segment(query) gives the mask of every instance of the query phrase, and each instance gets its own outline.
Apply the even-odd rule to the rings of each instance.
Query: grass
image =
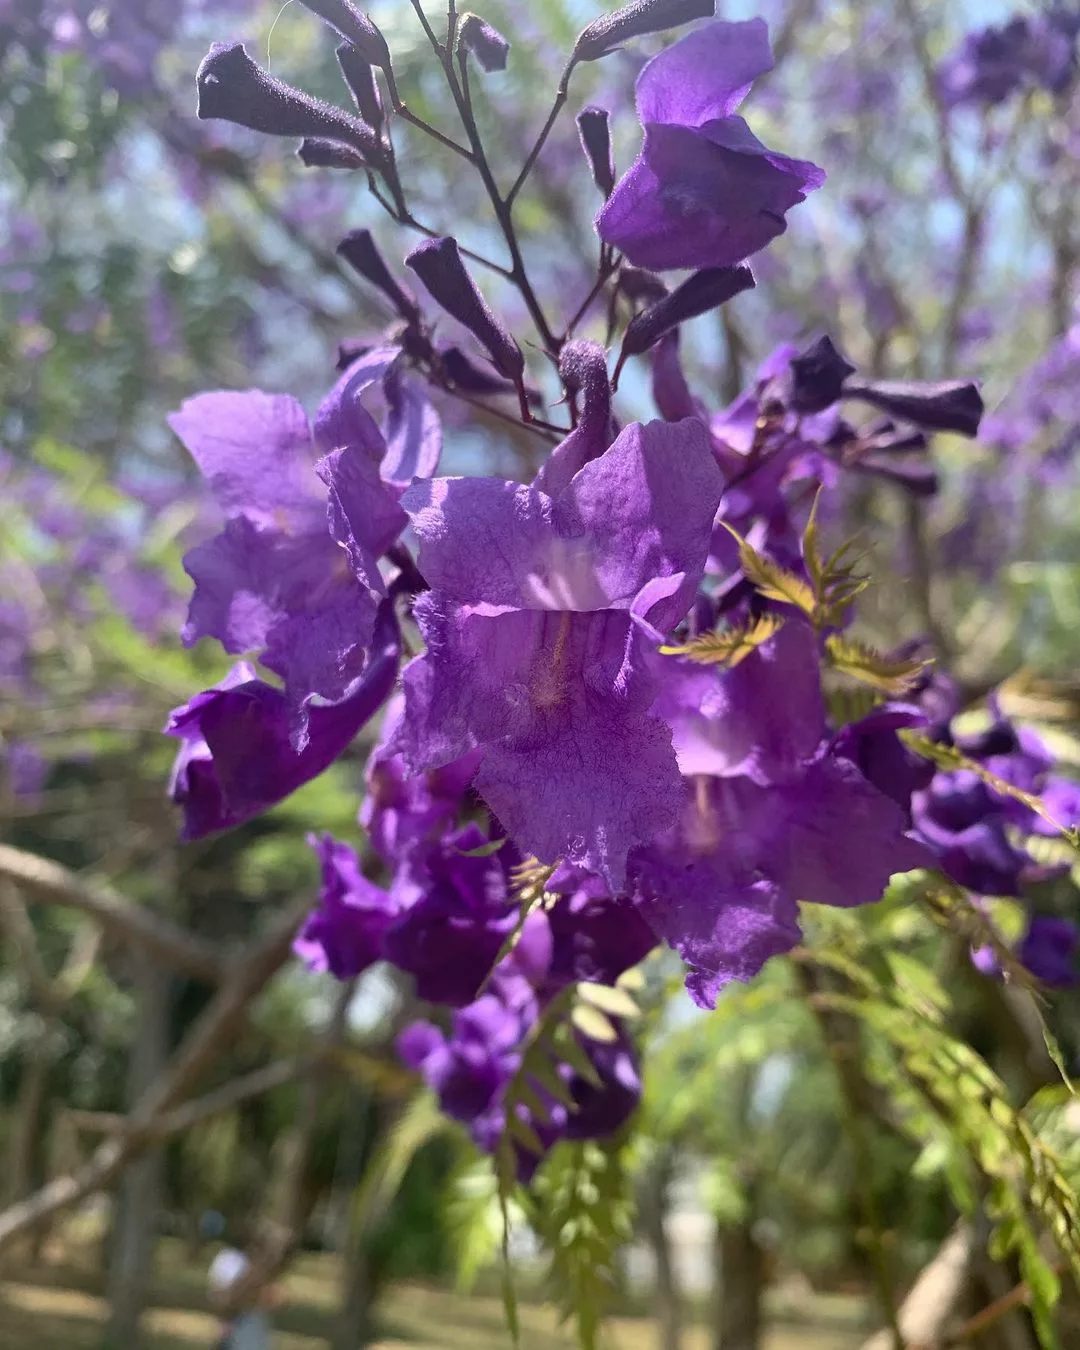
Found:
[[[5,1350],[98,1350],[106,1313],[98,1277],[83,1263],[74,1262],[35,1272],[11,1272],[0,1283],[0,1346]],[[509,1343],[500,1299],[482,1295],[463,1296],[442,1289],[410,1284],[393,1287],[379,1305],[379,1350],[507,1350]],[[206,1310],[203,1291],[204,1269],[184,1264],[179,1244],[162,1241],[154,1307],[146,1315],[145,1350],[201,1350],[214,1344],[218,1324]],[[284,1282],[288,1301],[276,1317],[275,1350],[315,1350],[325,1346],[337,1300],[337,1262],[333,1256],[305,1254],[298,1259]],[[856,1350],[865,1335],[858,1325],[860,1306],[856,1299],[837,1307],[835,1299],[804,1325],[776,1323],[765,1336],[765,1350]],[[523,1350],[568,1350],[571,1342],[548,1307],[526,1304],[520,1308]],[[612,1350],[654,1350],[657,1334],[650,1318],[614,1318],[607,1341]],[[711,1342],[706,1327],[689,1327],[684,1342],[685,1350],[706,1350]]]

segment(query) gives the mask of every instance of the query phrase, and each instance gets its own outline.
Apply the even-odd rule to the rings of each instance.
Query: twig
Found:
[[[516,198],[528,177],[568,97],[569,83],[575,64],[571,61],[565,68],[560,80],[553,103],[546,120],[518,175],[505,197],[507,208],[512,209]]]
[[[161,916],[131,903],[110,887],[98,881],[81,878],[59,864],[26,851],[0,844],[0,875],[13,881],[32,897],[42,901],[70,906],[94,918],[108,931],[143,949],[156,960],[205,981],[218,984],[228,976],[230,963],[216,947],[184,931]]]
[[[108,1186],[138,1154],[155,1141],[159,1119],[183,1100],[241,1027],[251,1001],[288,958],[293,938],[311,906],[306,896],[294,902],[276,921],[270,931],[241,962],[234,964],[229,978],[217,991],[158,1080],[144,1093],[130,1115],[128,1130],[103,1142],[83,1166],[50,1182],[33,1195],[7,1208],[0,1216],[0,1251],[46,1218],[72,1206],[90,1194]]]

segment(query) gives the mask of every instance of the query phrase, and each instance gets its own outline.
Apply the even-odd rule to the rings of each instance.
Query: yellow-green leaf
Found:
[[[738,542],[740,565],[748,581],[766,598],[793,605],[810,617],[814,614],[817,604],[813,589],[805,580],[760,553],[746,540],[729,526],[724,525]]]
[[[577,988],[578,996],[581,1000],[607,1014],[614,1016],[633,1018],[640,1015],[640,1010],[630,994],[624,989],[591,982],[580,982]]]
[[[617,1040],[617,1031],[607,1016],[597,1008],[587,1003],[578,1003],[571,1012],[571,1019],[574,1026],[584,1035],[594,1040],[606,1043],[611,1043]]]
[[[783,618],[775,614],[765,614],[756,621],[719,632],[712,632],[700,635],[681,645],[667,645],[660,648],[661,654],[682,656],[698,664],[734,667],[755,649],[775,635],[783,625]]]
[[[830,634],[826,640],[826,652],[831,668],[888,695],[900,695],[910,690],[930,662],[924,660],[892,658],[857,640],[841,634]]]

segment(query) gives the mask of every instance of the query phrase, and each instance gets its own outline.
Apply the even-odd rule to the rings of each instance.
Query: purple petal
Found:
[[[617,612],[551,614],[525,611],[489,615],[443,604],[425,595],[416,605],[416,614],[430,650],[406,671],[406,715],[402,747],[416,772],[482,744],[485,753],[475,785],[522,852],[553,861],[562,857],[605,876],[613,890],[619,888],[627,849],[665,827],[677,810],[680,788],[668,731],[647,714],[654,690],[628,616]]]
[[[324,771],[347,747],[361,727],[374,715],[393,689],[400,653],[400,637],[391,602],[385,601],[380,610],[371,658],[363,676],[349,696],[337,704],[313,705],[309,711],[308,736],[303,749],[295,749],[289,737],[294,711],[283,692],[253,677],[251,667],[241,662],[219,686],[201,693],[171,715],[165,732],[183,740],[173,775],[169,794],[185,811],[184,837],[189,840],[242,823],[272,806]]]
[[[240,392],[210,392],[188,399],[166,420],[198,465],[219,505],[229,515],[244,513],[259,523],[280,525],[282,516],[291,520],[298,509],[306,515],[319,496],[311,473],[314,457],[309,421],[301,405],[290,397],[270,395],[256,389]]]
[[[435,473],[442,452],[442,428],[440,418],[418,383],[402,375],[385,381],[388,409],[385,427],[386,451],[381,470],[382,480],[396,487],[405,488],[416,479],[428,479]]]
[[[714,22],[701,27],[660,52],[644,66],[636,82],[636,100],[639,119],[643,124],[664,123],[695,127],[712,120],[729,116],[739,107],[756,78],[774,67],[765,20],[759,18],[744,22]]]
[[[294,952],[313,971],[328,971],[341,980],[352,979],[381,958],[383,937],[394,916],[396,907],[387,892],[364,877],[355,850],[325,834],[320,838],[310,836],[309,841],[321,862],[322,881],[319,904],[309,917],[294,944]]]

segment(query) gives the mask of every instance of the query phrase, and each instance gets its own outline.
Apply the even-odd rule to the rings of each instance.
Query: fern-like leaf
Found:
[[[874,689],[891,696],[899,696],[909,691],[917,682],[929,663],[925,661],[889,657],[866,644],[845,635],[831,633],[826,640],[826,655],[832,669]]]
[[[549,1253],[548,1287],[564,1321],[574,1322],[580,1350],[595,1350],[599,1330],[615,1290],[618,1249],[630,1238],[633,1212],[632,1191],[625,1163],[625,1140],[621,1137],[613,1141],[589,1141],[560,1144],[545,1163],[534,1184],[535,1203],[530,1216]]]
[[[769,613],[754,621],[719,632],[710,632],[691,639],[684,644],[662,646],[660,650],[663,655],[681,656],[701,665],[733,668],[755,649],[775,635],[783,625],[783,617]]]
[[[765,598],[792,605],[810,617],[814,614],[817,602],[813,588],[802,578],[759,552],[730,526],[725,526],[738,543],[740,567],[747,579]]]

